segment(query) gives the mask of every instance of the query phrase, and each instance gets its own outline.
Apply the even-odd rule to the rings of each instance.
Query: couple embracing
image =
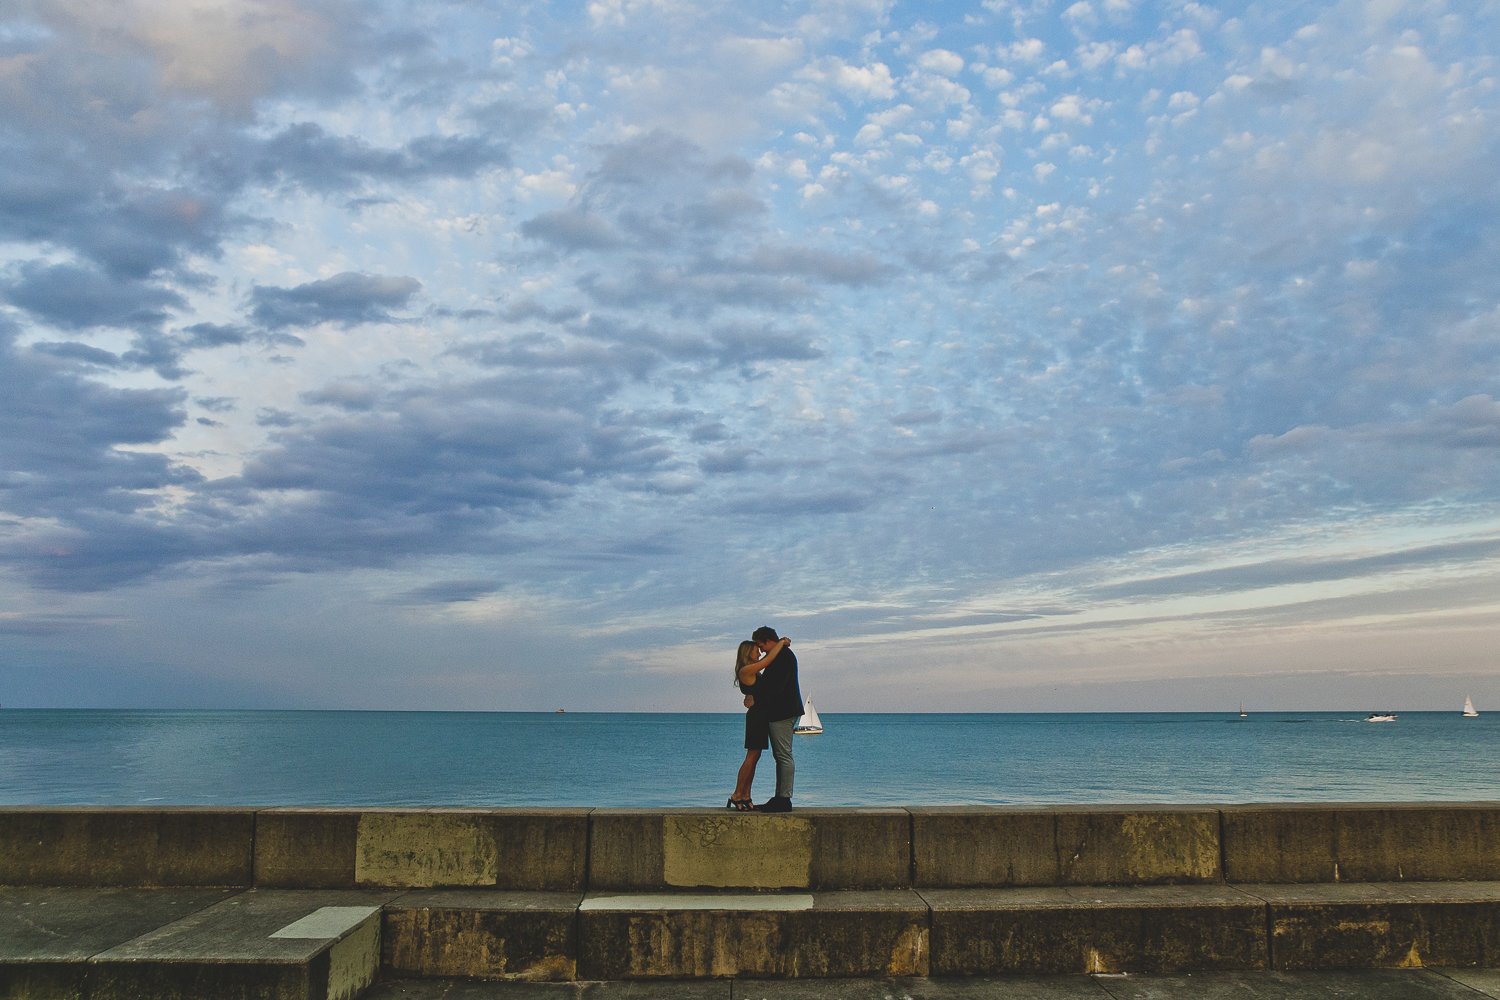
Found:
[[[794,767],[792,748],[794,726],[804,710],[799,687],[797,658],[790,648],[790,640],[779,637],[774,629],[764,625],[753,632],[750,640],[741,642],[736,656],[735,681],[745,697],[745,759],[739,769],[735,790],[726,807],[742,811],[787,812],[792,810]],[[751,801],[751,786],[759,758],[769,744],[776,766],[776,795],[758,807]]]

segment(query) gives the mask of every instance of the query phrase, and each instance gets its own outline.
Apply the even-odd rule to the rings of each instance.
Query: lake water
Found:
[[[742,718],[738,714],[493,713],[0,710],[0,804],[619,806],[723,806],[741,758]],[[798,806],[861,806],[937,804],[1500,800],[1500,715],[1463,719],[1456,713],[1403,713],[1395,724],[1366,724],[1361,713],[1168,714],[823,714],[826,734],[796,739]],[[772,794],[775,767],[766,752],[755,783],[757,801]]]

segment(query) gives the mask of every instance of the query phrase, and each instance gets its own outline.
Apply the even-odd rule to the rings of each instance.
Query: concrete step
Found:
[[[1266,908],[1262,900],[1227,886],[1193,885],[1165,887],[1059,887],[1012,889],[922,889],[921,896],[931,908],[931,968],[933,976],[1094,973],[1168,973],[1188,971],[1264,969],[1268,962]]]
[[[913,890],[845,890],[825,892],[753,893],[587,894],[579,907],[579,978],[593,980],[724,977],[803,977],[926,976],[928,969],[928,907]]]
[[[524,892],[489,890],[436,890],[407,892],[386,905],[383,930],[383,968],[396,975],[476,977],[493,980],[555,981],[576,979],[578,950],[577,915],[583,892]]]
[[[0,888],[0,997],[45,1000],[86,997],[90,1000],[202,1000],[352,1000],[373,982],[379,970],[382,906],[394,892],[185,890]]]
[[[1311,884],[1249,884],[1236,887],[1267,904],[1272,967],[1287,970],[1346,968],[1413,968],[1433,966],[1460,968],[1500,967],[1500,881],[1473,882],[1407,882]]]
[[[396,978],[382,979],[363,1000],[894,1000],[1208,1000],[1480,1000],[1500,997],[1500,971],[1364,970],[1292,973],[1261,971],[1207,973],[1173,976],[1117,976],[981,977],[910,979],[624,981],[563,984]]]

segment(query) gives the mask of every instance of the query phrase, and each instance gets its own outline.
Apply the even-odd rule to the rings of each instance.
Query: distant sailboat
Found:
[[[1465,718],[1476,718],[1480,715],[1475,708],[1471,698],[1466,696],[1462,716]]]
[[[794,734],[805,735],[814,735],[823,733],[823,726],[812,701],[808,699],[805,703],[805,711],[798,721],[793,730]]]
[[[1241,703],[1238,714],[1240,718],[1247,718],[1248,716]]]

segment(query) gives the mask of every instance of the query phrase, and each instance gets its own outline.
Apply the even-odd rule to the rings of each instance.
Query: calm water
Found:
[[[592,714],[305,712],[64,711],[0,710],[0,804],[194,804],[722,806],[742,756],[739,714]],[[825,735],[797,739],[797,803],[806,806],[943,804],[1430,800],[1500,800],[1500,714],[1467,721],[1451,713],[1403,713],[1397,724],[1366,725],[1362,713],[1226,714],[919,715],[824,714]],[[769,753],[763,757],[754,790],[758,799],[771,795],[774,771]]]

